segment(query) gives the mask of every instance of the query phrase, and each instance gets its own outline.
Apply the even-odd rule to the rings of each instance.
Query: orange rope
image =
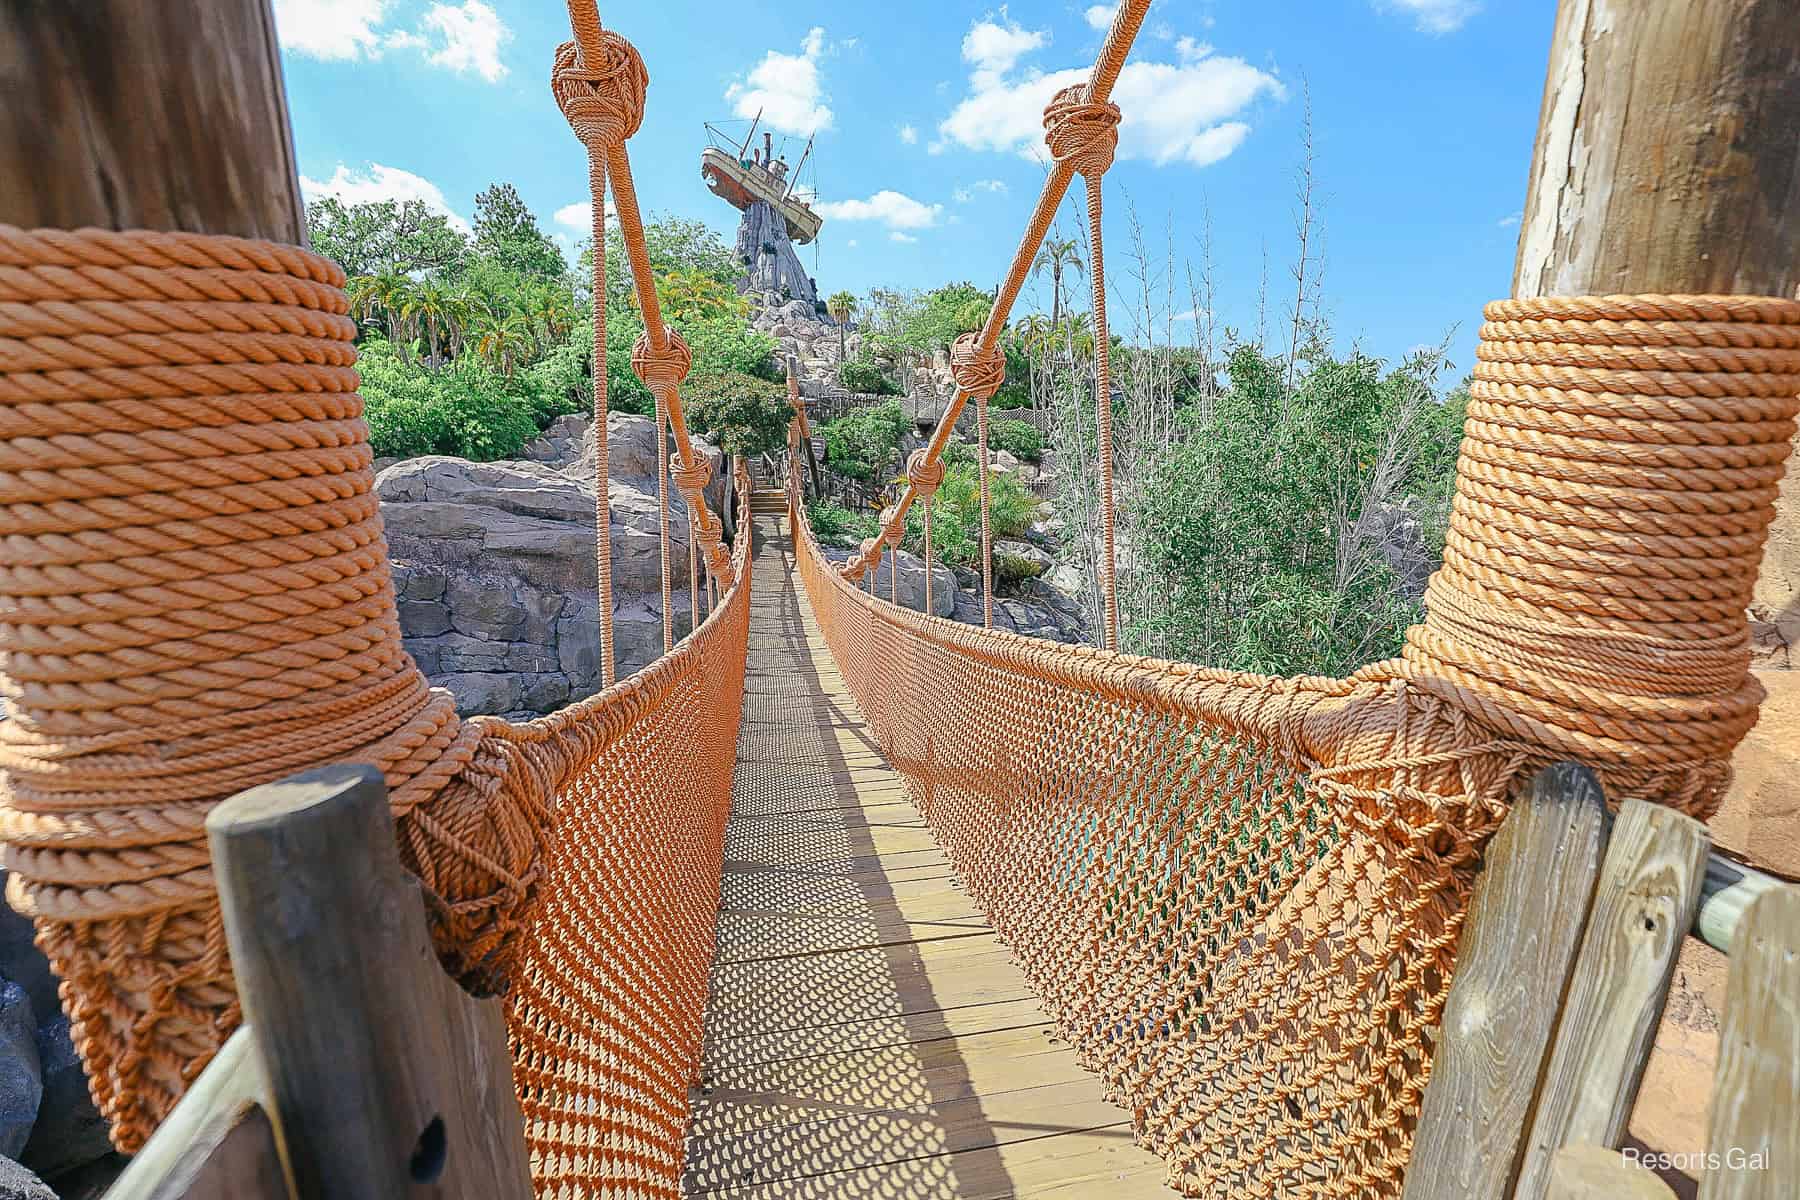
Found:
[[[984,613],[984,627],[991,628],[993,611],[992,552],[990,505],[988,401],[1004,382],[1006,369],[1004,353],[996,346],[983,351],[977,334],[963,334],[954,341],[950,355],[952,376],[959,391],[974,398],[977,404],[978,430],[978,487],[980,515]]]

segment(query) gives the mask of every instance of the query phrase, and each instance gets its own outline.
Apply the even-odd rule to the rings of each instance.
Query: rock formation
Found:
[[[806,272],[788,235],[784,220],[767,201],[757,200],[744,210],[738,227],[736,249],[739,261],[746,265],[747,276],[738,283],[739,293],[772,294],[780,298],[805,303],[809,313],[818,297],[815,281]]]
[[[405,646],[433,683],[451,689],[463,713],[546,713],[598,689],[601,680],[594,549],[593,432],[585,417],[564,417],[516,461],[478,463],[437,455],[405,460],[386,468],[376,480],[389,542]],[[649,418],[612,413],[608,425],[615,650],[619,678],[635,671],[662,654],[660,545],[654,426]],[[680,495],[670,488],[676,638],[689,629],[686,514]],[[697,439],[716,467],[706,496],[716,512],[725,500],[722,455]]]

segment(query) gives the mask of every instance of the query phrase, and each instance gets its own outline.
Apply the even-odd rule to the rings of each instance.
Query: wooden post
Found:
[[[79,0],[9,0],[0,6],[0,221],[21,226],[131,228],[228,234],[307,245],[273,18],[267,0]]]
[[[1615,1151],[1590,1145],[1574,1145],[1557,1152],[1552,1162],[1549,1185],[1548,1200],[1674,1200],[1674,1194],[1669,1187],[1648,1170],[1630,1163]]]
[[[1514,294],[1519,297],[1622,293],[1733,293],[1792,297],[1800,283],[1800,39],[1800,16],[1791,0],[1560,0],[1515,265]],[[1753,597],[1769,643],[1800,639],[1800,474],[1789,468]],[[1800,801],[1798,786],[1774,802],[1778,810]],[[1800,753],[1787,774],[1800,780]]]
[[[1800,42],[1800,23],[1791,0],[1562,0],[1558,11],[1516,261],[1514,292],[1519,297],[1639,292],[1729,293],[1792,296],[1800,280]]]
[[[453,1200],[523,1200],[531,1195],[528,1161],[498,1001],[472,1001],[443,973],[431,948],[418,882],[400,866],[382,775],[372,767],[339,765],[248,790],[214,808],[206,824],[244,1016],[256,1037],[275,1119],[299,1197],[366,1200],[432,1196]]]
[[[1563,1000],[1565,986],[1591,904],[1605,840],[1605,811],[1599,784],[1587,768],[1567,763],[1543,769],[1516,803],[1489,847],[1460,942],[1455,980],[1447,1002],[1404,1188],[1405,1200],[1503,1200],[1509,1196],[1526,1133],[1525,1126]]]

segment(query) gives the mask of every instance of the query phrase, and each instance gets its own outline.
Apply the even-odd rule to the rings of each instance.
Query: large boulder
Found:
[[[37,1030],[36,1045],[41,1065],[43,1088],[38,1117],[19,1161],[44,1178],[53,1178],[111,1154],[107,1126],[93,1102],[84,1071],[72,1043],[68,1019],[59,1013]]]
[[[476,463],[440,455],[396,462],[375,481],[386,525],[405,646],[431,681],[452,691],[461,712],[521,715],[549,712],[598,689],[600,682],[596,594],[594,440],[591,420],[576,415],[559,419],[515,461]],[[649,418],[613,413],[608,422],[610,529],[616,662],[620,678],[641,668],[662,654],[660,518],[654,421]],[[685,636],[691,626],[686,586],[688,526],[683,498],[669,487],[676,637]],[[707,497],[716,512],[725,500],[722,457],[713,446],[695,441],[715,466]]]
[[[24,1148],[37,1119],[43,1088],[36,1038],[36,1024],[31,1001],[25,989],[15,982],[0,980],[0,1155],[15,1159]]]
[[[35,1174],[9,1157],[0,1157],[0,1200],[58,1200],[57,1194]]]

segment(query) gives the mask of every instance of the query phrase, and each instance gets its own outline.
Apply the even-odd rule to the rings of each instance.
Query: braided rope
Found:
[[[1004,382],[1006,370],[1005,354],[996,346],[983,351],[978,334],[966,333],[956,337],[950,352],[951,373],[958,389],[976,400],[978,424],[978,483],[983,589],[984,628],[992,628],[993,616],[992,548],[990,506],[988,401]]]

